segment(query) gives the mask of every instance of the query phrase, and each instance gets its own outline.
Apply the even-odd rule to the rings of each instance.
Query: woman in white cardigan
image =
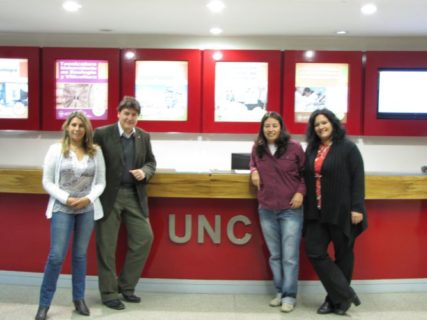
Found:
[[[88,316],[90,312],[84,300],[86,269],[86,252],[94,225],[94,221],[103,217],[102,207],[99,198],[105,187],[105,165],[103,156],[99,147],[93,144],[91,123],[82,112],[72,112],[63,125],[64,136],[61,143],[51,145],[45,157],[43,169],[43,187],[50,196],[46,214],[47,218],[51,220],[50,248],[40,293],[39,307],[35,319],[40,320],[45,320],[56,289],[56,285],[67,250],[70,238],[73,233],[72,254],[72,290],[73,300],[77,313]]]

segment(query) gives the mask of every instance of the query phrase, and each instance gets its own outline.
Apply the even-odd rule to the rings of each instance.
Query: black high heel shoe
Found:
[[[80,315],[89,316],[90,314],[89,308],[87,306],[84,300],[76,300],[78,301],[73,301],[75,306],[75,309]]]
[[[335,308],[333,312],[338,315],[345,315],[348,310],[351,306],[351,304],[355,304],[353,305],[358,306],[361,304],[361,301],[357,295],[355,294],[352,298],[347,301],[340,304],[336,307]]]
[[[38,310],[35,317],[35,320],[46,320],[47,316],[47,313],[49,309],[49,307],[45,307],[39,306]]]

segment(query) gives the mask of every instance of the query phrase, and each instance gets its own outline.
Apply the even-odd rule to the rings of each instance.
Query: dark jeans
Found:
[[[321,282],[328,294],[327,299],[334,304],[339,304],[352,298],[355,294],[350,285],[352,277],[354,262],[354,242],[344,235],[341,229],[336,226],[327,224],[323,224],[317,221],[307,223],[306,227],[304,240],[306,253],[312,264]],[[328,255],[328,246],[332,241],[335,252],[335,261]]]

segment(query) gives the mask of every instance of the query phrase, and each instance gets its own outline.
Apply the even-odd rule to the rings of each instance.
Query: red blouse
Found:
[[[316,186],[316,192],[317,206],[320,210],[321,206],[321,172],[323,164],[324,161],[330,149],[331,145],[332,144],[326,145],[320,144],[317,153],[314,163],[315,178]]]

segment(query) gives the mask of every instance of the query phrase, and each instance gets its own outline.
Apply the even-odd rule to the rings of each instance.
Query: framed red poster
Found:
[[[39,74],[40,70],[39,61],[40,49],[29,47],[0,47],[0,130],[40,130],[40,120],[39,97],[40,87]]]
[[[135,96],[141,104],[141,111],[139,125],[151,132],[200,132],[201,128],[201,54],[200,50],[184,49],[125,49],[121,51],[122,67],[122,94]]]
[[[119,94],[119,64],[120,50],[107,48],[42,48],[42,55],[43,66],[42,70],[43,88],[43,107],[42,130],[60,130],[62,124],[69,114],[75,111],[83,111],[91,121],[94,128],[117,121],[117,112],[116,108],[120,99]]]
[[[268,111],[275,111],[280,112],[281,64],[281,52],[273,50],[204,50],[203,55],[203,121],[202,128],[203,132],[220,133],[257,133],[262,116]]]
[[[427,102],[424,98],[423,95],[427,86],[427,52],[384,52],[375,51],[366,53],[365,92],[364,134],[372,136],[427,136]]]
[[[312,111],[323,108],[327,108],[334,112],[344,125],[349,134],[356,135],[361,134],[362,120],[362,110],[361,106],[362,100],[362,52],[344,51],[284,51],[284,85],[283,113],[285,122],[290,132],[296,134],[301,134],[305,133],[308,120]]]

